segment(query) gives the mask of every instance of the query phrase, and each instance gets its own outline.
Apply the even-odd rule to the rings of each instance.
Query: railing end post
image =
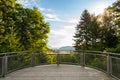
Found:
[[[109,53],[107,53],[107,72],[108,76],[111,76],[112,66],[112,61],[111,57]]]
[[[5,77],[7,73],[7,69],[8,57],[6,55],[2,57],[2,77]]]

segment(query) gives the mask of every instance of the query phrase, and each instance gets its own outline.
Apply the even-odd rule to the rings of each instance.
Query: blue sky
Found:
[[[37,8],[40,10],[44,17],[47,23],[48,22],[49,22],[51,31],[50,30],[48,41],[48,46],[51,46],[53,48],[58,48],[64,46],[72,46],[74,44],[73,37],[73,36],[75,32],[75,28],[80,18],[81,14],[82,13],[84,9],[88,9],[90,13],[93,13],[97,15],[97,14],[101,14],[103,12],[104,8],[105,8],[110,5],[117,0],[18,0],[19,3],[23,4],[24,7],[33,8],[33,6],[39,7]]]

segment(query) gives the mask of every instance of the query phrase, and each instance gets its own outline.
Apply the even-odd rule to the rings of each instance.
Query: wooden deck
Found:
[[[86,68],[80,67],[82,66],[70,65],[60,65],[58,68],[57,66],[53,64],[54,65],[44,65],[32,67],[16,71],[9,74],[4,78],[0,78],[0,80],[113,80],[111,79],[104,73],[95,69],[84,67]]]

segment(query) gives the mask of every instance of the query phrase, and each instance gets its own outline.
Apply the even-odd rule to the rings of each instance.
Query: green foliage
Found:
[[[84,49],[89,50],[97,47],[96,46],[95,44],[98,43],[100,32],[99,26],[99,22],[97,20],[97,16],[93,15],[92,15],[86,10],[84,10],[79,23],[76,28],[76,32],[74,37],[75,39],[75,45],[74,45],[76,50],[77,50],[83,49],[86,50]]]
[[[80,21],[76,28],[76,32],[74,37],[75,39],[75,45],[74,45],[76,50],[80,50],[78,49],[82,48],[86,49],[84,48],[88,49],[87,44],[88,46],[88,41],[90,38],[89,39],[88,29],[90,24],[91,16],[90,18],[90,13],[86,10],[84,10],[81,17]]]
[[[117,77],[120,78],[120,59],[113,58],[112,61],[113,61],[112,66],[112,70],[113,68],[112,72],[113,71],[112,74]]]
[[[50,64],[55,64],[56,62],[56,54],[49,54],[50,55],[47,55],[49,65]]]
[[[0,52],[9,52],[23,50],[35,50],[39,49],[42,50],[46,50],[47,48],[47,42],[48,34],[50,30],[49,29],[49,24],[45,22],[43,17],[39,10],[35,7],[32,9],[27,8],[23,8],[21,4],[17,3],[16,0],[0,0],[0,31]]]
[[[108,8],[104,10],[104,14],[96,16],[91,14],[86,10],[84,10],[79,23],[78,24],[76,28],[76,32],[74,37],[75,39],[74,38],[75,43],[74,46],[76,50],[81,50],[79,49],[86,50],[102,50],[102,51],[106,49],[107,48],[115,48],[120,42],[120,24],[119,26],[120,20],[119,11],[116,11],[120,9],[117,7],[120,7],[119,5],[118,5],[120,1],[118,1],[114,3],[112,7],[108,7]],[[116,15],[119,15],[117,16],[116,17],[115,19],[115,16]],[[120,50],[118,49],[118,47],[116,51]],[[114,12],[115,10],[115,13]]]
[[[8,71],[12,71],[17,70],[22,68],[31,66],[31,55],[29,54],[24,54],[26,53],[22,54],[21,54],[14,56],[8,58]]]
[[[71,53],[73,54],[60,54],[60,63],[63,64],[61,63],[65,64],[63,63],[68,64],[80,64],[80,56],[81,55],[77,54]]]
[[[89,53],[88,52],[85,56],[85,60],[86,66],[95,67],[93,68],[98,68],[105,71],[107,70],[106,66],[107,62],[107,60],[106,56],[100,56],[104,54],[98,55],[94,55],[94,52],[93,54]]]
[[[40,53],[36,55],[36,59],[35,60],[38,66],[39,63],[40,64],[44,64],[48,63],[48,58],[46,53],[42,52],[40,52]]]
[[[107,51],[109,52],[120,53],[120,44],[119,44],[114,48],[108,48]]]

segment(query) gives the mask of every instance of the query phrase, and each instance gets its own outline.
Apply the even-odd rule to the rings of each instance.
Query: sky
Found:
[[[52,48],[59,48],[63,46],[73,46],[74,42],[73,39],[74,39],[73,37],[75,32],[75,28],[78,23],[80,19],[81,13],[86,9],[91,13],[96,15],[101,14],[105,10],[103,9],[109,6],[114,2],[117,0],[18,0],[19,3],[23,4],[23,6],[29,8],[33,8],[35,6],[40,10],[44,17],[46,22],[48,22],[50,25],[50,32],[48,36],[49,36],[48,39],[48,46]]]

